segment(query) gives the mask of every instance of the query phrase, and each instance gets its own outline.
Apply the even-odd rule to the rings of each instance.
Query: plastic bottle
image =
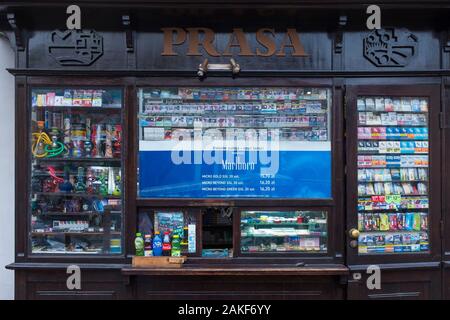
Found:
[[[171,256],[177,257],[181,256],[181,245],[179,235],[174,235],[172,241]]]
[[[135,241],[135,255],[138,256],[144,256],[144,240],[141,233],[136,233],[136,237],[134,243]]]
[[[153,241],[152,248],[153,246],[153,256],[161,256],[162,254],[162,240],[160,236],[160,232],[156,230],[155,235]]]
[[[183,232],[181,240],[181,246],[185,249],[184,247],[187,247],[188,245],[188,228],[189,227],[185,226],[184,225]]]
[[[163,244],[162,251],[162,255],[165,256],[170,256],[171,254],[171,249],[172,249],[169,232],[165,231],[167,232],[164,232]]]
[[[144,256],[151,256],[153,255],[153,251],[152,244],[151,234],[145,234],[144,237]]]

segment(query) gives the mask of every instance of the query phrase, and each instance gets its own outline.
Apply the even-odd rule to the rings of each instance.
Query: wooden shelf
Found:
[[[104,231],[102,232],[31,232],[31,235],[34,236],[40,235],[44,236],[48,235],[52,235],[56,236],[61,235],[71,235],[69,236],[76,235],[86,236],[95,235],[93,236],[101,235],[103,236],[104,235],[108,232]],[[111,231],[107,234],[114,235],[120,235],[121,233],[122,232],[115,231]]]
[[[81,215],[79,216],[88,215],[95,215],[99,214],[101,215],[105,213],[105,211],[100,212],[98,211],[88,211],[84,212],[47,212],[37,213],[33,213],[33,215],[46,216],[56,216],[54,215],[61,216],[68,216]],[[113,214],[119,214],[122,212],[119,210],[110,210],[110,213]]]
[[[62,111],[66,110],[67,111],[85,111],[101,113],[102,111],[115,112],[119,112],[124,108],[120,107],[112,107],[104,106],[106,107],[74,106],[33,106],[32,108],[35,110],[42,109],[49,110]]]
[[[109,199],[121,199],[121,196],[117,196],[109,195],[105,196],[97,194],[76,193],[55,192],[32,192],[32,194],[43,196],[60,197],[79,197],[88,198]]]
[[[54,157],[56,158],[34,158],[32,159],[38,162],[89,162],[111,162],[120,164],[122,160],[119,158],[98,158],[94,157],[84,158],[58,158]]]
[[[315,266],[289,267],[285,266],[275,267],[262,267],[243,265],[245,266],[238,266],[238,265],[226,267],[210,266],[211,267],[190,265],[185,263],[181,268],[134,268],[130,266],[122,268],[122,274],[127,275],[143,276],[166,275],[173,275],[186,276],[190,275],[211,276],[223,275],[240,276],[238,275],[247,276],[255,275],[270,276],[285,276],[306,275],[313,276],[336,275],[346,275],[349,273],[349,269],[343,265],[335,265],[323,266],[319,265]]]

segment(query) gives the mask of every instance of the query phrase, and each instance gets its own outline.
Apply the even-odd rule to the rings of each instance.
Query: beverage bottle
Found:
[[[144,239],[144,256],[152,256],[153,254],[152,242],[151,235],[149,234],[145,234]]]
[[[142,237],[141,233],[136,233],[136,237],[134,243],[135,241],[135,255],[138,256],[144,256],[144,240]]]
[[[152,248],[153,246],[153,256],[161,256],[162,254],[162,240],[160,236],[160,232],[156,230],[155,235],[153,241]]]
[[[179,235],[174,235],[172,240],[172,244],[171,255],[172,256],[178,257],[181,256],[181,244],[180,240]]]
[[[170,239],[169,232],[165,232],[164,235],[163,241],[163,245],[162,252],[163,256],[170,256],[171,254],[171,244]]]
[[[188,227],[186,226],[184,226],[183,230],[183,234],[181,240],[181,246],[183,247],[187,247],[188,245]]]

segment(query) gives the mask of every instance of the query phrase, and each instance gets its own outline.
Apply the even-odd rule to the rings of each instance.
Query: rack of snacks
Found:
[[[30,200],[30,227],[29,232],[32,254],[122,254],[122,207],[122,90],[114,88],[34,88],[31,94],[31,131],[30,138],[31,168]]]
[[[298,211],[242,211],[240,219],[240,250],[242,254],[253,253],[296,252],[313,252],[322,253],[327,252],[327,242],[328,238],[327,229],[327,211],[312,211],[300,210]]]
[[[428,215],[429,205],[429,109],[429,99],[424,97],[359,96],[357,100],[358,124],[357,133],[358,145],[357,150],[358,208],[358,229],[360,233],[358,241],[358,255],[380,254],[429,253],[429,241]]]

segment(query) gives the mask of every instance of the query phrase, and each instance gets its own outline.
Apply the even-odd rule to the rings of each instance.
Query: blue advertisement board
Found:
[[[174,158],[174,152],[167,150],[145,150],[141,147],[139,154],[139,196],[143,198],[277,198],[316,199],[331,198],[331,152],[328,147],[323,150],[281,150],[268,153],[268,158],[251,161],[250,151],[234,152],[233,161],[227,161],[226,155],[222,154],[223,160],[215,161],[209,161],[201,151],[190,151],[187,156],[182,154],[183,161]]]

